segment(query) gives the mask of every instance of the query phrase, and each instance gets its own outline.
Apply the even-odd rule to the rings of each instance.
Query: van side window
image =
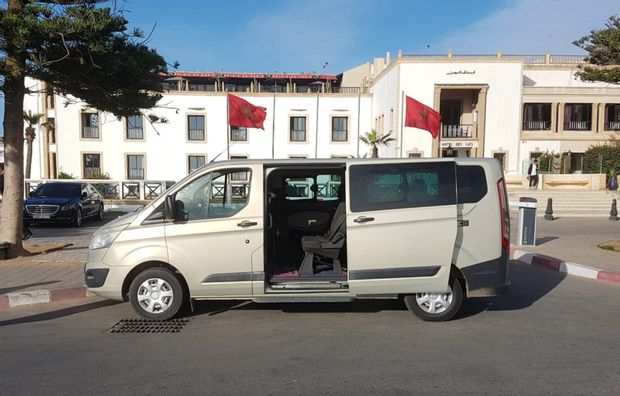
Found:
[[[338,200],[338,192],[341,181],[339,175],[335,174],[321,174],[314,177],[291,177],[285,178],[285,196],[287,200],[306,200],[315,199],[319,201],[331,201]]]
[[[185,211],[187,220],[198,220],[216,218],[223,218],[232,216],[239,212],[248,204],[249,200],[251,173],[251,169],[232,169],[228,170],[220,170],[209,173],[200,177],[184,187],[177,193],[175,199],[183,203],[183,210]],[[244,180],[238,180],[238,175],[242,173],[246,176]]]
[[[480,166],[458,166],[457,167],[457,186],[458,204],[475,203],[481,200],[487,193],[487,184],[485,170]]]
[[[357,212],[431,206],[450,205],[456,204],[455,171],[453,162],[442,162],[430,163],[385,164],[361,165],[354,165],[350,167],[350,178],[351,190],[350,199],[352,212]]]

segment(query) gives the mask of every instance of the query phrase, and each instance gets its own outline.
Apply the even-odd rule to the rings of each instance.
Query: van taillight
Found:
[[[508,255],[510,250],[510,216],[508,204],[508,200],[504,178],[501,178],[497,183],[500,210],[501,224],[501,236],[502,234],[501,246],[502,250]]]

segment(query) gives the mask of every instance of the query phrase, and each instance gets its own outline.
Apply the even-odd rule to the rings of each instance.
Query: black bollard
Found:
[[[554,220],[553,214],[552,203],[552,198],[548,198],[547,205],[545,212],[544,219],[547,220]]]
[[[616,199],[613,199],[610,213],[609,220],[617,221],[619,220],[618,215],[617,207],[617,203]]]

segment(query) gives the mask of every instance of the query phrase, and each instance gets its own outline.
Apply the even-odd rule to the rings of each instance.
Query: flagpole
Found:
[[[273,102],[273,112],[272,119],[273,117],[272,124],[272,159],[275,159],[275,117],[276,111],[275,113],[276,99],[276,95],[274,91]]]
[[[403,134],[404,128],[405,116],[406,110],[405,95],[404,91],[400,91],[402,92],[401,99],[401,113],[400,134],[400,151],[399,158],[403,158],[403,152],[404,140],[403,142],[404,136],[403,137],[404,133]]]
[[[227,123],[226,144],[226,148],[227,158],[225,159],[229,160],[230,158],[230,136],[231,130],[230,123],[229,108],[230,104],[229,95],[227,94],[227,113],[226,119]]]

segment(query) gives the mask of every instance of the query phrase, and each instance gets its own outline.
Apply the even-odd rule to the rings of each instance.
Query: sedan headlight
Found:
[[[67,211],[75,209],[78,205],[79,204],[73,203],[75,204],[70,204],[62,205],[60,209],[61,212]]]
[[[112,227],[98,231],[94,234],[89,245],[89,249],[92,250],[100,249],[109,247],[123,230],[129,225],[124,223],[123,225]]]

